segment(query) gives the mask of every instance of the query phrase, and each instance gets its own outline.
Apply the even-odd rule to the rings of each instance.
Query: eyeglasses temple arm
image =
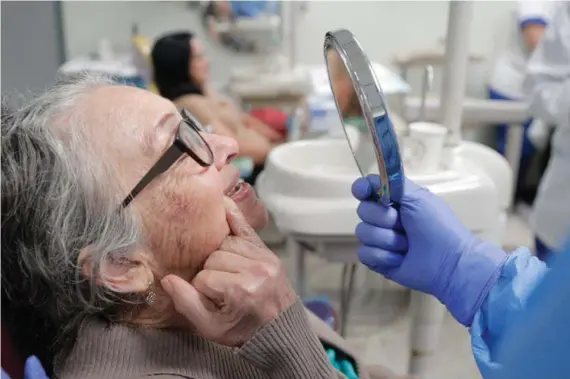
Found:
[[[171,167],[180,157],[184,152],[174,143],[162,156],[156,163],[138,183],[124,200],[122,204],[123,208],[127,206],[150,182],[158,176],[163,173]]]

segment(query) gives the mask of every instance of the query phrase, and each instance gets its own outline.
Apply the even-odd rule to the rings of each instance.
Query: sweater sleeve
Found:
[[[237,350],[237,354],[248,361],[253,365],[266,372],[272,372],[272,377],[277,379],[302,378],[326,379],[335,378],[346,378],[339,371],[335,370],[328,358],[320,341],[311,328],[305,311],[301,301],[297,300],[277,318],[257,332],[247,343]]]

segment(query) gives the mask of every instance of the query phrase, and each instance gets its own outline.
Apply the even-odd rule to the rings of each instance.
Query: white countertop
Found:
[[[136,76],[138,71],[134,64],[132,62],[132,58],[128,53],[123,55],[118,55],[114,60],[101,60],[97,58],[94,59],[88,56],[83,56],[71,59],[63,64],[59,69],[60,73],[65,74],[72,74],[84,71],[91,71],[111,75],[126,77]]]

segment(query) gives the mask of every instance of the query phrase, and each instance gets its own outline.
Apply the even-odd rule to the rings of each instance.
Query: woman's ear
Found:
[[[95,279],[97,285],[104,286],[117,293],[146,293],[154,280],[154,276],[151,267],[151,263],[149,255],[141,251],[137,251],[127,257],[113,257],[112,255],[107,257],[97,265],[94,265],[90,248],[85,248],[81,250],[78,259],[78,264],[81,268],[81,272],[86,279]]]

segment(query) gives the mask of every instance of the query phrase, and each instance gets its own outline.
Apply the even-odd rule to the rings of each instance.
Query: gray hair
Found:
[[[90,145],[80,106],[81,99],[98,87],[115,84],[107,78],[94,75],[83,75],[58,81],[55,86],[14,112],[2,108],[2,176],[1,187],[2,209],[2,286],[12,302],[24,302],[56,324],[64,336],[76,332],[82,320],[91,315],[110,315],[126,300],[104,286],[95,286],[97,274],[107,259],[122,258],[141,246],[141,227],[136,215],[119,209],[120,193],[113,179],[115,174],[112,166],[96,155]],[[84,278],[78,265],[79,252],[87,247],[93,264],[90,280]]]

